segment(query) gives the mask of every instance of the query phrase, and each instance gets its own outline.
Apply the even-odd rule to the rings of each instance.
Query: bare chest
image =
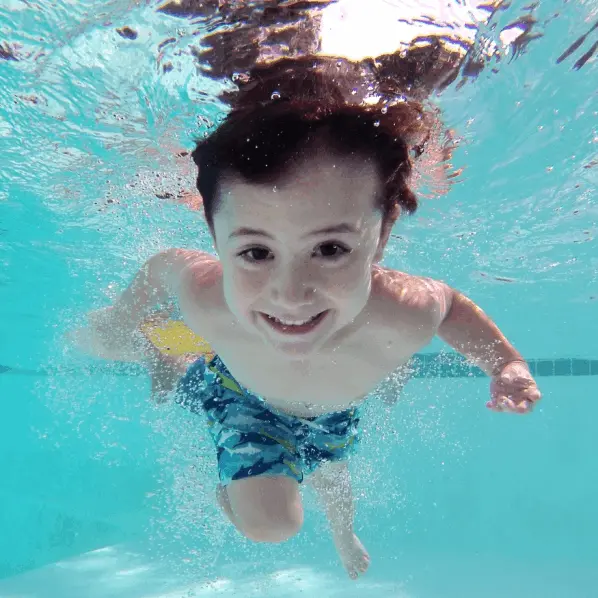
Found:
[[[330,340],[329,346],[297,359],[290,358],[240,324],[227,308],[220,289],[205,297],[190,296],[180,304],[186,324],[208,341],[240,384],[278,408],[300,415],[309,416],[347,408],[360,402],[433,338],[438,320],[432,312],[428,313],[418,302],[418,289],[406,294],[408,299],[398,299],[397,295],[404,285],[391,293],[387,288],[374,292],[368,305],[352,325]],[[375,289],[382,284],[376,282]]]
[[[238,382],[276,407],[301,416],[310,416],[348,408],[359,403],[400,366],[406,362],[422,344],[411,336],[401,339],[389,332],[379,331],[375,335],[372,330],[366,335],[361,335],[341,345],[335,350],[322,352],[303,360],[289,360],[287,356],[281,355],[258,339],[246,338],[241,335],[232,335],[232,330],[205,331],[215,339],[212,345]]]

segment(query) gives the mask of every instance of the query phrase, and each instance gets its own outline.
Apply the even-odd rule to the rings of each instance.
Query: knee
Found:
[[[303,511],[297,481],[280,476],[272,477],[253,478],[239,482],[233,483],[229,489],[229,496],[239,524],[238,529],[249,539],[256,542],[280,543],[288,540],[299,532],[303,523]]]
[[[281,543],[295,536],[301,529],[303,522],[302,514],[290,513],[280,517],[264,516],[266,517],[243,522],[242,529],[243,534],[249,539],[255,542],[270,543]]]

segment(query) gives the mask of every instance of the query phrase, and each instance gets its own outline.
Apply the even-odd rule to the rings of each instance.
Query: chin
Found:
[[[271,343],[277,351],[290,359],[301,359],[306,358],[315,353],[322,343],[308,342],[282,343]]]

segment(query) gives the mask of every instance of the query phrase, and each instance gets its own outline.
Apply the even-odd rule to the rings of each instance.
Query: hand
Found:
[[[520,414],[526,414],[531,412],[536,402],[541,399],[541,394],[526,364],[521,361],[512,361],[503,366],[499,372],[492,377],[490,391],[492,399],[485,405],[490,409],[497,412],[508,412]]]
[[[104,347],[112,347],[124,342],[133,331],[127,329],[127,319],[125,314],[113,306],[109,306],[92,311],[87,314],[88,327],[93,331],[95,337]]]
[[[107,307],[89,313],[87,317],[87,326],[67,333],[67,338],[80,350],[94,357],[112,360],[131,360],[132,350],[132,344],[134,340],[134,330],[127,330],[123,324],[127,320],[113,307]]]

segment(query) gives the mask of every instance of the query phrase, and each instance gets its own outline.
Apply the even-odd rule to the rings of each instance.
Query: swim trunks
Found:
[[[243,388],[232,376],[220,358],[215,356],[211,358],[201,358],[194,362],[179,383],[176,395],[177,403],[195,413],[206,413],[209,431],[216,446],[220,481],[225,485],[234,480],[263,475],[287,475],[302,483],[305,474],[312,473],[321,462],[346,460],[358,442],[359,409],[354,408],[313,418],[301,418],[282,412],[269,405],[260,397]]]

